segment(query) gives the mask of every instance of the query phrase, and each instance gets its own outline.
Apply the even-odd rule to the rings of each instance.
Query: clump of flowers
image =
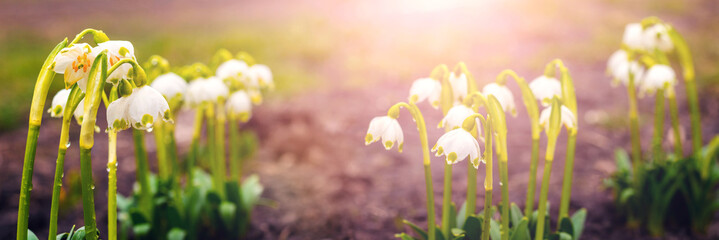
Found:
[[[611,55],[607,64],[607,71],[616,83],[620,82],[626,86],[629,97],[629,111],[631,142],[631,157],[622,150],[617,151],[617,171],[606,183],[614,192],[617,206],[627,217],[628,225],[635,227],[643,226],[654,236],[663,236],[665,225],[683,213],[688,211],[691,221],[680,221],[673,224],[689,226],[697,233],[704,233],[717,208],[712,205],[718,197],[715,190],[719,183],[719,177],[716,164],[716,150],[719,145],[719,138],[715,138],[709,145],[703,147],[701,125],[693,62],[689,48],[683,38],[673,26],[655,17],[643,19],[640,23],[629,23],[625,29],[621,48]],[[672,63],[674,59],[681,68],[683,81],[689,105],[691,125],[691,142],[692,150],[689,155],[684,154],[682,131],[680,124],[675,88],[680,83]],[[655,95],[654,132],[651,144],[651,151],[643,152],[641,146],[638,104],[638,99],[647,95]],[[669,102],[669,111],[671,126],[668,136],[674,147],[673,151],[666,151],[663,147],[665,136],[665,102]]]
[[[427,197],[427,231],[407,220],[403,221],[422,239],[490,239],[544,239],[544,234],[553,232],[546,221],[548,186],[557,138],[563,122],[569,133],[559,220],[561,225],[549,238],[579,239],[587,212],[582,209],[572,216],[568,216],[573,168],[574,146],[577,131],[576,102],[572,80],[561,61],[556,60],[548,64],[544,75],[529,84],[511,70],[502,71],[495,82],[487,84],[479,92],[471,74],[461,61],[451,72],[446,65],[437,66],[427,78],[420,78],[413,83],[410,89],[409,102],[401,102],[390,107],[386,116],[379,116],[371,120],[365,139],[366,145],[379,141],[388,151],[395,145],[401,152],[403,145],[403,132],[398,120],[400,108],[406,108],[417,125],[423,156]],[[510,77],[518,83],[530,118],[533,145],[529,186],[524,215],[515,203],[509,204],[507,128],[505,118],[506,111],[516,116],[514,95],[506,84]],[[444,176],[441,224],[437,226],[434,205],[433,182],[431,174],[430,149],[436,156],[444,158]],[[435,108],[441,108],[444,116],[437,126],[446,131],[431,149],[428,144],[426,122],[417,104],[426,100]],[[451,199],[451,191],[453,166],[468,158],[466,200],[458,211]],[[548,140],[547,153],[538,210],[534,209],[534,182],[539,154],[539,137],[543,128],[547,134]],[[500,219],[493,218],[495,208],[492,204],[493,186],[492,168],[495,154],[499,166],[501,193]],[[484,183],[485,201],[483,211],[476,212],[477,170],[485,162],[486,170]],[[402,239],[419,239],[402,232],[396,236]],[[540,116],[537,99],[547,107]],[[560,73],[560,81],[554,78],[557,67]]]

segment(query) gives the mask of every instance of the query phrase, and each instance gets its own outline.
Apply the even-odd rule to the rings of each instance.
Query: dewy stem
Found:
[[[27,240],[28,227],[30,194],[32,187],[32,178],[34,167],[34,163],[38,137],[43,114],[44,106],[47,96],[48,90],[56,73],[50,68],[53,64],[53,60],[57,53],[67,45],[67,39],[63,39],[50,53],[43,64],[37,78],[33,94],[29,117],[28,133],[24,158],[18,209],[17,228],[16,236],[18,240]]]
[[[136,165],[137,165],[136,178],[140,185],[140,195],[138,203],[140,209],[145,217],[149,220],[151,219],[152,203],[151,188],[150,190],[149,177],[150,173],[149,170],[147,153],[144,145],[144,134],[142,130],[133,129],[133,140],[135,149]]]
[[[664,121],[665,115],[664,110],[665,106],[664,105],[665,98],[664,89],[662,88],[656,91],[655,107],[654,126],[654,134],[652,144],[652,158],[655,161],[662,161],[662,146],[664,130]]]
[[[630,73],[627,89],[628,92],[630,109],[629,108],[630,128],[632,148],[632,152],[633,164],[632,163],[634,177],[636,179],[640,166],[642,163],[642,157],[639,128],[639,119],[636,90],[634,78],[633,74]]]
[[[563,178],[562,191],[559,213],[559,220],[565,217],[569,217],[569,207],[571,196],[572,187],[573,179],[573,174],[575,154],[576,143],[577,133],[578,129],[574,128],[568,130],[568,136],[566,154],[565,159],[564,180]]]
[[[117,137],[117,132],[111,129],[108,133],[108,161],[107,165],[108,173],[108,231],[108,240],[117,240],[117,159],[116,155]]]
[[[547,203],[549,182],[550,182],[551,169],[554,158],[556,143],[562,127],[561,122],[561,114],[560,110],[561,104],[559,99],[556,95],[552,100],[552,109],[548,124],[546,133],[547,139],[547,149],[545,153],[545,163],[544,172],[541,185],[540,196],[537,219],[535,239],[540,240],[544,239],[543,235],[545,231],[545,217],[547,213],[546,207]]]
[[[412,102],[408,103],[400,102],[391,107],[389,111],[395,111],[399,114],[399,107],[406,107],[415,121],[419,133],[421,146],[422,150],[425,179],[426,193],[427,198],[428,240],[436,240],[436,216],[434,206],[435,205],[433,187],[433,182],[431,174],[430,151],[427,134],[426,124],[422,114],[418,107]],[[397,108],[396,110],[392,108]]]
[[[674,140],[675,149],[675,153],[679,159],[684,156],[683,151],[682,144],[682,140],[679,126],[678,109],[675,91],[671,85],[667,90],[667,97],[669,102],[670,108],[670,119],[671,121]]]
[[[50,222],[49,227],[49,231],[48,240],[55,240],[57,233],[57,226],[59,206],[59,200],[62,183],[64,172],[64,163],[67,146],[69,135],[69,128],[72,118],[65,119],[64,117],[62,124],[62,127],[55,172],[51,204]]]

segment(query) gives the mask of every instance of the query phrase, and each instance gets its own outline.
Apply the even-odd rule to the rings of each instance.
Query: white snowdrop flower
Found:
[[[236,78],[246,73],[249,67],[245,62],[239,60],[233,59],[229,59],[231,60],[226,61],[219,66],[216,71],[216,76],[223,80],[229,78]]]
[[[64,80],[67,87],[77,82],[84,93],[90,69],[95,57],[93,50],[87,43],[78,43],[65,48],[58,53],[53,60],[54,64],[53,71],[64,75]]]
[[[184,96],[188,85],[184,79],[178,75],[174,73],[170,72],[159,76],[152,82],[151,87],[159,92],[168,99],[170,99],[176,96]]]
[[[240,121],[247,122],[251,116],[252,104],[251,100],[248,94],[244,91],[237,91],[231,94],[226,104],[226,107],[229,114],[232,115],[238,116]]]
[[[617,50],[610,56],[607,62],[607,71],[609,74],[613,74],[619,66],[627,63],[628,61],[628,54],[623,50]]]
[[[116,131],[124,130],[130,127],[130,121],[128,117],[128,110],[130,106],[132,94],[127,96],[121,97],[114,101],[110,103],[107,109],[106,113],[106,117],[108,125],[108,129]],[[82,107],[79,105],[78,109]]]
[[[562,88],[560,81],[553,77],[549,77],[542,75],[534,80],[529,84],[529,88],[537,99],[537,100],[541,101],[544,106],[547,106],[550,100],[555,96],[561,97]]]
[[[189,104],[193,106],[199,105],[205,102],[214,102],[221,98],[225,98],[229,95],[229,90],[225,84],[217,77],[211,77],[209,78],[199,78],[194,80],[190,82],[188,86],[185,100]]]
[[[672,50],[674,46],[670,36],[668,32],[667,26],[663,24],[654,24],[644,30],[642,36],[643,44],[645,48],[649,50],[658,49],[664,52],[668,52]]]
[[[509,88],[504,85],[500,85],[496,83],[492,83],[485,85],[482,91],[483,95],[492,95],[496,97],[502,107],[504,112],[511,112],[514,116],[516,113],[516,109],[513,95]]]
[[[52,100],[50,108],[48,109],[48,113],[50,113],[51,117],[57,118],[61,118],[63,115],[63,113],[71,91],[70,89],[62,89],[56,93]]]
[[[403,144],[403,133],[398,121],[395,119],[388,116],[379,116],[381,117],[376,117],[371,120],[368,129],[365,139],[365,144],[368,145],[381,139],[382,144],[384,145],[385,149],[390,150],[396,143],[398,146],[398,151],[402,152]]]
[[[409,102],[419,103],[428,100],[429,102],[435,109],[439,107],[440,102],[441,90],[441,83],[438,81],[431,78],[421,78],[414,81],[410,87],[409,96]]]
[[[463,98],[467,96],[468,92],[467,76],[463,73],[458,74],[457,76],[453,71],[449,76],[449,82],[452,88],[455,101],[459,101],[463,99]]]
[[[210,94],[211,100],[212,101],[216,101],[220,99],[226,99],[229,95],[229,91],[228,87],[224,84],[220,78],[214,77],[211,77],[207,78],[207,84],[206,86]]]
[[[432,150],[436,156],[440,156],[445,155],[446,164],[455,164],[463,160],[468,157],[473,164],[475,168],[478,168],[480,161],[480,146],[476,139],[467,131],[462,128],[459,128],[448,132],[441,136],[433,147]]]
[[[451,108],[440,122],[437,128],[445,128],[451,130],[462,127],[464,120],[470,116],[475,113],[472,109],[462,104],[457,104]]]
[[[674,86],[676,83],[676,75],[673,69],[669,66],[661,64],[656,64],[649,68],[644,78],[640,87],[640,93],[654,93],[656,90],[661,89],[668,83],[670,86]]]
[[[623,37],[623,43],[629,47],[633,49],[644,49],[645,47],[643,41],[643,29],[640,23],[632,23],[626,25]]]
[[[166,100],[162,95],[162,94],[153,88],[148,86],[145,86],[134,89],[128,100],[127,116],[131,125],[136,129],[145,130],[152,128],[155,122],[161,120],[170,122],[170,109]]]
[[[107,54],[109,66],[110,67],[114,65],[118,62],[123,59],[135,59],[134,48],[131,42],[125,41],[111,40],[99,44],[93,51],[98,53],[104,51],[102,50],[107,50]],[[131,64],[127,63],[120,66],[112,73],[107,77],[107,82],[115,84],[121,79],[129,79],[129,73],[132,68]]]
[[[254,73],[254,77],[258,80],[260,87],[267,88],[271,90],[275,87],[273,79],[273,75],[270,68],[268,66],[261,64],[253,64],[249,69],[250,72]]]
[[[563,105],[562,105],[560,110],[561,123],[568,129],[573,129],[577,125],[576,123],[577,119],[573,113],[570,109]],[[540,112],[539,123],[545,130],[545,131],[549,132],[549,121],[552,110],[552,106],[551,105]]]
[[[626,61],[624,62],[618,62],[613,70],[612,75],[615,81],[614,83],[615,85],[617,81],[620,82],[626,86],[629,82],[630,72],[633,77],[634,82],[637,87],[641,82],[645,73],[645,68],[641,64],[636,61]]]

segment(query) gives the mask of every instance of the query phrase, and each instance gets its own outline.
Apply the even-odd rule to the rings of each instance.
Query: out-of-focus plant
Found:
[[[690,221],[674,221],[678,225],[692,228],[698,234],[705,232],[713,213],[719,210],[719,197],[715,189],[719,186],[719,173],[716,164],[716,149],[719,144],[719,138],[715,138],[708,146],[702,147],[702,136],[692,57],[686,42],[673,26],[655,17],[649,17],[638,23],[628,24],[625,29],[621,49],[612,54],[607,65],[608,73],[616,80],[627,84],[630,98],[630,112],[632,140],[632,151],[631,158],[622,150],[618,150],[616,155],[617,171],[606,181],[606,185],[612,189],[615,197],[615,204],[627,218],[630,227],[645,227],[653,236],[662,236],[666,225],[688,213]],[[692,141],[692,154],[684,156],[676,96],[674,88],[678,81],[671,62],[675,58],[681,67],[690,110]],[[648,94],[655,94],[654,134],[649,154],[643,153],[639,141],[639,131],[637,103],[637,96],[641,97]],[[669,102],[669,111],[671,126],[669,137],[674,146],[674,151],[667,154],[662,146],[664,138],[665,101]]]
[[[533,155],[532,167],[535,177],[538,158],[539,136],[542,124],[549,120],[549,110],[540,118],[536,100],[540,100],[547,105],[553,97],[556,109],[560,109],[559,95],[569,96],[565,100],[568,106],[573,106],[573,111],[563,105],[564,118],[552,116],[563,121],[571,131],[569,145],[576,138],[576,101],[574,97],[574,89],[569,76],[561,61],[556,60],[550,63],[545,77],[541,77],[531,86],[510,70],[503,71],[497,78],[497,82],[486,85],[482,91],[478,91],[471,74],[463,63],[459,63],[451,73],[445,65],[437,66],[428,77],[415,80],[410,89],[410,103],[398,103],[390,108],[387,115],[372,119],[365,139],[366,145],[380,140],[388,151],[396,144],[401,152],[403,144],[402,130],[397,120],[400,107],[408,108],[418,126],[424,159],[427,200],[428,226],[426,230],[406,220],[402,221],[421,239],[530,239],[536,234],[529,229],[538,228],[536,239],[544,239],[544,234],[551,232],[549,224],[543,224],[548,218],[547,187],[549,181],[543,181],[543,189],[540,199],[540,214],[532,209],[534,189],[529,189],[527,214],[523,214],[515,204],[509,202],[507,130],[504,112],[516,113],[513,94],[505,84],[510,76],[520,85],[524,102],[527,107],[532,125]],[[440,106],[444,115],[438,126],[446,131],[431,150],[438,156],[446,156],[441,227],[435,224],[433,185],[431,175],[426,125],[416,103],[427,100],[436,108]],[[459,210],[451,200],[452,165],[469,158],[467,199]],[[558,231],[548,237],[576,239],[580,237],[586,215],[586,210],[581,210],[571,217],[561,216]],[[493,179],[492,175],[493,155],[492,146],[494,144],[499,164],[502,202],[499,206],[500,217],[499,221],[492,218],[497,207],[492,206]],[[476,175],[480,161],[486,163],[484,210],[476,213]],[[543,179],[548,179],[553,157],[554,142],[551,146],[552,153]],[[572,144],[568,148],[567,162],[573,161],[574,148]],[[565,173],[565,181],[572,181],[571,162]],[[552,78],[558,66],[562,74],[562,82]],[[397,237],[403,239],[418,239],[406,233],[399,233]],[[560,128],[557,123],[553,130],[555,138]],[[484,142],[484,153],[480,149],[479,141]],[[562,195],[569,195],[571,191],[565,190]],[[478,113],[483,108],[487,114]]]

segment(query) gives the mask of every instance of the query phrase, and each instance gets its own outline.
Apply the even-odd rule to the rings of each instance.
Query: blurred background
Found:
[[[480,86],[492,81],[501,70],[510,68],[529,81],[542,74],[545,64],[557,57],[563,60],[573,75],[579,101],[581,131],[578,145],[576,179],[572,208],[588,207],[589,215],[585,238],[638,239],[647,234],[625,230],[610,205],[611,195],[601,187],[603,179],[614,170],[613,149],[628,146],[626,89],[612,87],[604,71],[608,56],[619,47],[625,23],[637,22],[648,16],[657,16],[674,25],[687,40],[694,55],[706,140],[719,132],[719,86],[719,2],[711,0],[564,1],[488,0],[468,1],[402,0],[190,1],[25,1],[3,0],[0,6],[0,238],[11,238],[14,233],[28,110],[37,72],[51,49],[65,37],[71,38],[84,28],[102,29],[112,40],[130,40],[141,63],[154,53],[167,58],[174,67],[200,62],[207,62],[219,48],[247,52],[273,69],[278,91],[268,94],[265,104],[257,108],[251,122],[244,127],[258,133],[261,146],[251,171],[259,173],[266,188],[265,197],[279,202],[277,207],[259,207],[255,213],[251,238],[268,239],[386,239],[403,230],[397,219],[408,218],[422,224],[425,217],[419,143],[408,115],[401,117],[407,141],[404,153],[386,152],[378,145],[364,146],[363,139],[370,118],[384,114],[388,106],[406,99],[411,81],[428,75],[434,66],[465,61]],[[30,225],[35,232],[46,233],[53,170],[60,123],[46,115],[41,134],[35,173]],[[510,119],[510,198],[521,203],[526,190],[530,145],[528,121],[522,105],[517,118]],[[135,170],[129,135],[120,135],[120,193],[128,194]],[[68,207],[61,210],[61,231],[75,224],[82,225],[81,207],[68,199]],[[96,150],[97,202],[106,197],[103,150]],[[644,98],[639,105],[645,123],[641,134],[651,136],[652,101]],[[442,131],[434,128],[442,114],[424,107],[432,144]],[[192,114],[178,116],[178,138],[190,137]],[[464,198],[464,174],[455,175],[455,202]],[[78,170],[76,146],[69,149],[67,168],[70,172]],[[442,180],[439,157],[434,164],[436,185]],[[50,90],[49,97],[64,86],[59,75]],[[680,111],[687,112],[681,82],[679,89]],[[560,181],[558,174],[550,190],[559,193]],[[106,136],[98,134],[97,146],[103,146]],[[713,225],[709,236],[719,237],[719,230]],[[185,151],[190,141],[179,140]],[[103,221],[103,210],[98,209],[98,220]],[[678,233],[677,238],[686,238],[688,233]],[[510,86],[519,98],[516,84]],[[558,193],[549,200],[558,202]],[[688,126],[688,116],[681,119]],[[554,166],[563,170],[562,162]],[[78,140],[75,132],[70,141]]]

